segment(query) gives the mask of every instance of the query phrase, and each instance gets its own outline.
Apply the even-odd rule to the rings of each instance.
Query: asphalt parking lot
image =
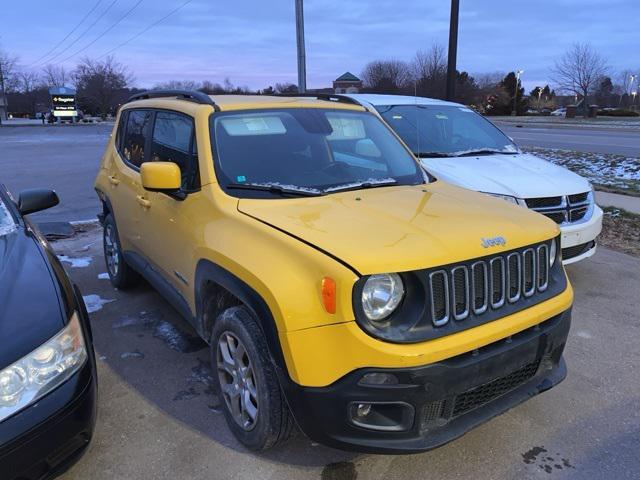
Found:
[[[279,479],[441,479],[470,478],[484,479],[559,478],[582,479],[640,479],[640,349],[640,327],[638,316],[640,285],[640,259],[601,248],[594,258],[567,268],[576,293],[572,330],[566,352],[569,373],[567,379],[555,389],[538,396],[443,447],[427,453],[408,456],[361,455],[333,450],[313,443],[299,433],[280,449],[260,454],[248,452],[234,440],[220,412],[218,399],[211,393],[208,349],[172,309],[146,283],[128,292],[114,290],[105,276],[99,225],[73,238],[54,242],[72,278],[80,285],[90,310],[99,367],[99,414],[94,440],[85,456],[61,479]]]

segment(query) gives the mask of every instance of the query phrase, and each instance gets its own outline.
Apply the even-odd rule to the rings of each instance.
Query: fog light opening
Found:
[[[362,385],[371,385],[375,386],[390,385],[396,385],[400,382],[394,374],[382,372],[372,372],[366,374],[360,379],[359,384]]]
[[[349,421],[356,426],[372,430],[385,431],[404,431],[408,430],[412,427],[414,420],[414,408],[409,404],[402,402],[376,403],[366,402],[354,402],[349,405],[348,410]]]

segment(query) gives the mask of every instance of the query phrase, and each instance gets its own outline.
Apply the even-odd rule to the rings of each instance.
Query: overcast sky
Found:
[[[114,55],[133,70],[137,86],[146,87],[171,79],[191,79],[221,82],[228,77],[233,84],[259,88],[279,82],[296,82],[296,61],[294,0],[191,0],[188,4],[129,43],[116,49]],[[458,68],[473,73],[524,69],[523,82],[527,88],[550,82],[550,69],[554,62],[574,41],[590,42],[608,61],[614,72],[624,69],[640,69],[639,30],[640,0],[551,0],[526,2],[511,0],[461,0]],[[393,58],[410,60],[418,49],[426,49],[435,41],[447,45],[450,2],[442,0],[305,0],[308,84],[310,88],[330,86],[333,79],[347,70],[359,75],[368,60]],[[50,59],[71,69],[81,56],[99,57],[126,41],[183,4],[187,0],[4,0],[1,12],[0,47],[19,56],[22,65],[37,69]],[[66,37],[95,6],[83,23],[57,48],[38,63],[34,63]]]

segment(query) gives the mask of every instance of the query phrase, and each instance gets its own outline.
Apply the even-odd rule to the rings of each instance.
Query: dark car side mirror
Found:
[[[26,215],[47,209],[59,204],[59,199],[55,191],[47,189],[30,189],[20,192],[18,200],[18,209],[21,215]]]

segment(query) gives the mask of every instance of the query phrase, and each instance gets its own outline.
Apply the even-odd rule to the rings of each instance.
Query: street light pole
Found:
[[[458,31],[459,19],[459,0],[451,0],[451,5],[450,28],[449,35],[448,58],[446,93],[446,99],[453,102],[455,99],[457,53]]]
[[[304,24],[303,0],[295,0],[296,27],[297,49],[298,84],[298,93],[306,93],[306,58],[305,47]]]
[[[516,75],[516,79],[513,105],[512,116],[516,116],[517,114],[517,97],[519,89],[520,83],[520,75],[525,72],[523,71],[525,70],[517,70],[515,74]]]

